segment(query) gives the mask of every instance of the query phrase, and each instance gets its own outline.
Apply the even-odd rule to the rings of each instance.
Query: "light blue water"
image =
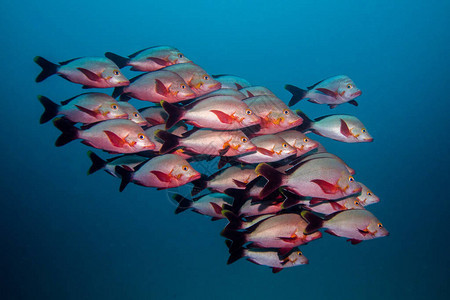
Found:
[[[0,299],[411,299],[448,299],[450,274],[448,220],[450,206],[447,189],[450,180],[448,103],[450,37],[449,30],[450,3],[446,1],[260,1],[132,1],[112,3],[108,1],[26,1],[2,3],[1,57],[2,115],[0,128],[2,159],[0,214],[1,241],[0,246]],[[353,246],[341,239],[329,235],[302,248],[311,263],[273,275],[269,269],[243,261],[227,266],[227,249],[219,233],[226,222],[212,222],[194,213],[172,214],[175,207],[168,199],[166,192],[131,185],[122,193],[118,192],[118,181],[104,173],[85,176],[90,164],[86,154],[87,147],[76,142],[57,149],[53,144],[59,133],[51,124],[39,125],[38,120],[43,110],[35,95],[42,94],[56,100],[64,100],[82,92],[79,86],[54,76],[39,84],[33,82],[40,68],[31,61],[37,54],[57,62],[80,56],[101,56],[106,50],[125,55],[146,47],[165,44],[175,46],[211,74],[229,73],[244,77],[253,84],[266,86],[287,102],[291,94],[283,89],[285,83],[307,86],[329,76],[348,74],[363,91],[358,107],[343,105],[335,110],[305,102],[297,105],[313,118],[332,113],[349,113],[361,119],[376,140],[368,144],[347,144],[321,139],[328,150],[340,156],[357,171],[356,178],[368,186],[381,198],[381,203],[368,207],[390,231],[390,236]]]

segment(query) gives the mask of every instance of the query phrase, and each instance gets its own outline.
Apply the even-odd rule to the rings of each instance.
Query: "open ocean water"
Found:
[[[2,91],[1,157],[0,244],[0,299],[383,299],[450,299],[449,221],[450,203],[447,189],[450,185],[449,131],[450,1],[176,1],[34,1],[2,2],[0,76]],[[227,267],[228,252],[220,233],[226,221],[212,222],[206,217],[190,212],[174,215],[175,206],[164,191],[130,185],[121,193],[117,190],[120,182],[102,171],[87,177],[86,172],[90,165],[86,146],[73,142],[59,149],[53,146],[59,132],[51,123],[40,125],[39,118],[44,109],[35,96],[42,94],[58,102],[83,92],[79,86],[54,76],[38,84],[33,81],[41,69],[33,62],[33,56],[40,55],[52,61],[62,61],[81,56],[102,56],[106,50],[124,55],[155,45],[170,45],[176,47],[210,74],[233,74],[268,88],[287,103],[291,96],[283,87],[287,83],[305,87],[329,76],[347,74],[363,92],[357,108],[346,103],[335,109],[302,101],[296,106],[313,118],[332,113],[345,113],[357,116],[374,136],[374,143],[347,144],[311,135],[356,170],[355,179],[365,183],[382,201],[369,207],[390,232],[390,236],[353,245],[340,238],[328,235],[301,248],[310,263],[274,274],[269,269],[241,260]]]

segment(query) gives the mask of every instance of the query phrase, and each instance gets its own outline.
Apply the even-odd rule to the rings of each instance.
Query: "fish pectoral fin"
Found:
[[[84,68],[76,68],[81,72],[89,79],[93,81],[99,81],[103,78],[102,77],[95,73],[91,71]]]
[[[222,213],[222,207],[215,203],[211,202],[209,203],[215,212],[216,214],[221,215]]]
[[[338,187],[324,180],[318,179],[313,179],[315,180],[311,180],[311,181],[319,186],[325,194],[334,194],[338,191]]]
[[[246,187],[247,183],[245,182],[240,181],[235,179],[233,179],[233,181],[237,187],[244,188]]]
[[[158,79],[155,79],[155,91],[159,94],[163,96],[167,96],[170,93],[166,86]]]
[[[278,273],[284,269],[282,268],[273,267],[272,269],[272,273],[276,274],[277,273]]]
[[[231,145],[227,145],[226,147],[218,151],[220,156],[224,156],[228,151],[231,147],[229,146]]]
[[[344,120],[340,119],[340,123],[341,123],[340,127],[340,131],[344,136],[348,137],[352,136],[352,134],[347,124]]]
[[[273,156],[274,152],[273,150],[271,151],[264,148],[258,147],[256,148],[257,152],[258,152],[264,155],[271,156]]]
[[[294,243],[298,240],[298,236],[294,233],[289,237],[280,237],[278,238],[282,240],[282,241],[290,243]]]
[[[159,65],[163,66],[167,66],[171,63],[163,59],[155,57],[148,57],[145,59],[150,60],[154,62]]]
[[[335,201],[329,201],[330,204],[335,211],[341,211],[347,209],[342,205],[340,204]]]
[[[358,102],[356,100],[352,100],[347,103],[350,103],[351,105],[358,106]]]
[[[233,118],[229,115],[218,110],[209,110],[217,116],[220,122],[227,124],[231,124],[233,120]]]
[[[162,172],[154,170],[153,170],[149,172],[153,174],[161,181],[167,183],[171,182],[172,178],[172,176]]]
[[[113,146],[121,148],[122,147],[126,144],[128,143],[123,139],[113,132],[111,131],[105,130],[104,132],[107,136],[109,140]]]
[[[366,228],[362,230],[360,229],[358,229],[358,232],[362,234],[364,236],[368,235],[369,233],[370,235],[370,231]]]
[[[293,248],[280,248],[277,253],[278,257],[280,261],[284,261],[288,258],[291,253]],[[284,262],[285,263],[288,261]]]
[[[325,95],[327,95],[331,97],[336,97],[338,94],[335,92],[325,88],[318,88],[315,90]]]
[[[91,110],[81,106],[77,105],[75,105],[76,108],[81,111],[93,117],[99,117],[97,116],[101,114],[99,112],[98,110]]]
[[[354,245],[358,244],[362,242],[362,240],[354,239],[347,239],[347,241],[351,242],[352,245]]]

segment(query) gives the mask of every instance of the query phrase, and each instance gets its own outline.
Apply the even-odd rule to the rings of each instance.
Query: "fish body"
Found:
[[[178,206],[175,212],[177,214],[188,209],[192,209],[193,211],[198,213],[204,215],[212,217],[212,220],[224,219],[225,218],[222,214],[222,206],[225,204],[231,204],[234,199],[229,196],[222,193],[210,193],[190,200],[178,194],[173,194],[173,199],[178,202]]]
[[[255,135],[274,134],[298,126],[303,122],[302,118],[297,115],[282,101],[279,98],[271,96],[264,95],[262,96],[257,96],[248,98],[243,101],[255,114],[261,118],[261,122],[257,131],[252,133]]]
[[[353,175],[356,173],[354,169],[350,167],[339,157],[331,153],[327,152],[320,152],[320,149],[319,152],[311,153],[304,157],[301,157],[301,162],[306,162],[306,161],[315,159],[324,158],[334,159],[340,163],[340,164],[344,165],[351,175]],[[298,162],[294,161],[290,163],[294,165]]]
[[[309,130],[318,135],[339,141],[349,143],[371,142],[374,140],[361,121],[356,117],[349,115],[329,115],[318,118],[312,121],[304,114],[300,112],[298,112],[305,122],[297,128],[301,131],[307,131]]]
[[[126,112],[128,116],[128,120],[132,121],[142,127],[146,126],[149,124],[146,120],[139,112],[134,106],[127,102],[123,101],[118,101],[119,105],[121,109]]]
[[[364,207],[356,197],[350,197],[342,200],[336,201],[325,201],[318,203],[320,204],[312,205],[305,205],[305,208],[312,211],[326,215],[329,215],[338,211],[346,210],[351,209],[364,209]]]
[[[268,96],[275,97],[275,94],[268,89],[262,86],[248,86],[250,87],[246,87],[239,90],[239,92],[243,93],[248,98],[258,96],[264,96],[264,95]]]
[[[331,77],[321,81],[311,86],[306,90],[304,90],[292,85],[286,85],[285,88],[293,94],[288,106],[294,105],[302,99],[308,99],[308,101],[319,104],[326,104],[333,108],[340,104],[346,103],[348,102],[356,106],[358,105],[354,99],[361,95],[361,90],[357,88],[354,82],[346,75],[340,75]]]
[[[368,240],[389,235],[389,233],[378,219],[370,212],[364,209],[352,209],[350,210],[343,210],[327,216],[322,219],[310,212],[306,211],[302,212],[302,217],[308,222],[308,226],[305,230],[305,234],[309,234],[315,232],[320,228],[327,228],[326,232],[336,236],[349,238],[353,245],[363,240]]]
[[[202,100],[203,99],[208,98],[212,96],[225,96],[232,97],[238,100],[242,100],[248,97],[239,91],[233,89],[227,88],[223,88],[223,87],[219,89],[211,92],[209,93],[196,98],[196,101]]]
[[[184,56],[178,49],[168,46],[156,46],[152,47],[146,48],[128,56],[129,57],[122,57],[116,54],[110,52],[106,52],[105,56],[109,58],[117,64],[121,68],[127,66],[131,66],[131,70],[135,71],[139,71],[146,72],[155,71],[168,66],[176,64],[187,63],[191,62],[191,60]]]
[[[148,107],[142,108],[138,110],[142,117],[152,126],[163,124],[165,124],[168,117],[168,115],[164,109],[162,107],[158,106],[151,106],[153,107]]]
[[[238,161],[250,164],[265,162],[273,162],[281,160],[296,154],[297,150],[286,142],[283,138],[275,135],[263,135],[252,138],[251,141],[256,147],[256,152],[241,156],[237,159]]]
[[[52,75],[57,74],[69,81],[83,85],[83,88],[108,88],[128,85],[129,83],[128,79],[121,73],[118,66],[112,61],[103,57],[85,57],[77,58],[58,64],[60,65],[54,64],[39,56],[38,56],[33,60],[43,69],[36,79],[36,82],[40,82]]]
[[[217,81],[213,78],[203,69],[197,65],[190,63],[185,63],[183,64],[178,64],[174,65],[164,68],[164,70],[173,72],[181,76],[195,94],[198,97],[219,89],[221,88],[221,83]]]
[[[256,173],[263,176],[269,181],[259,195],[261,199],[273,192],[279,187],[283,187],[296,195],[321,199],[335,200],[357,194],[361,192],[361,186],[355,182],[354,178],[348,171],[345,166],[340,163],[335,159],[321,158],[300,163],[284,173],[280,172],[266,164],[259,164],[255,170]]]
[[[162,102],[162,106],[169,116],[166,124],[166,128],[169,128],[181,120],[185,120],[185,122],[196,127],[203,128],[208,128],[216,130],[232,130],[244,128],[250,126],[260,124],[260,119],[244,102],[233,97],[218,95],[220,96],[213,96],[194,102],[183,107],[176,106],[167,102]]]
[[[238,90],[251,86],[251,85],[248,81],[241,77],[233,75],[213,75],[213,78],[221,83],[222,88],[225,88]]]
[[[231,253],[239,248],[246,243],[250,243],[249,247],[256,248],[273,248],[292,249],[300,245],[304,244],[321,237],[321,233],[318,231],[306,236],[303,232],[308,224],[299,214],[291,213],[276,215],[263,220],[248,228],[243,231],[236,231],[232,228],[240,228],[240,221],[235,221],[228,210],[223,212],[230,222],[222,233],[223,236],[233,241],[233,245],[229,248]]]
[[[125,87],[116,88],[113,94],[116,97],[120,95],[120,100],[126,100],[130,98],[134,98],[145,101],[159,103],[163,100],[170,103],[174,103],[194,98],[196,95],[182,78],[176,73],[164,70],[160,70],[143,74],[131,79],[130,81],[130,85]]]
[[[305,134],[295,130],[289,130],[278,133],[275,134],[275,135],[285,140],[286,142],[297,150],[297,156],[300,156],[305,154],[317,148],[319,144],[319,143],[311,139],[305,135]]]
[[[123,155],[104,160],[97,155],[93,151],[88,151],[88,155],[92,162],[92,164],[88,171],[88,175],[89,175],[99,170],[103,169],[112,176],[120,178],[120,175],[115,172],[116,165],[121,167],[131,171],[135,171],[135,167],[139,165],[149,158],[138,155]]]
[[[82,139],[84,144],[95,148],[104,150],[113,153],[134,153],[149,150],[153,150],[155,146],[145,134],[143,129],[138,125],[132,121],[119,119],[109,120],[93,124],[93,126],[87,129],[81,130],[73,126],[73,123],[67,120],[59,118],[54,120],[55,126],[62,131],[62,133],[55,143],[56,146],[61,146],[75,139]]]
[[[176,187],[184,185],[196,179],[200,178],[200,173],[193,169],[191,165],[184,159],[179,156],[172,154],[167,154],[165,155],[157,156],[149,160],[145,163],[141,165],[138,171],[130,172],[121,168],[116,168],[116,172],[122,176],[122,182],[120,187],[120,191],[122,191],[130,181],[139,185],[149,187],[154,187],[160,189],[164,189]]]
[[[42,124],[47,122],[59,115],[63,115],[72,122],[77,123],[89,124],[110,119],[124,119],[128,118],[128,114],[121,108],[116,100],[107,94],[99,93],[85,93],[63,101],[62,101],[60,105],[55,103],[45,96],[38,96],[39,102],[44,106],[45,110],[40,119],[40,123]]]

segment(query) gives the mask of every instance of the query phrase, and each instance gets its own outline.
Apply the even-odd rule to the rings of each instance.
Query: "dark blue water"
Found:
[[[109,1],[78,1],[71,3],[24,0],[20,4],[2,3],[1,50],[2,123],[0,127],[2,156],[0,219],[0,299],[407,299],[448,299],[450,271],[448,221],[450,203],[447,190],[450,180],[448,96],[450,39],[449,28],[450,3],[446,1],[249,1],[130,1],[113,3]],[[358,108],[347,104],[333,110],[306,102],[299,105],[311,118],[332,113],[349,113],[361,119],[375,139],[371,144],[347,144],[320,138],[329,151],[340,156],[357,171],[356,180],[366,183],[382,200],[369,208],[391,232],[390,236],[352,246],[343,239],[327,235],[301,249],[311,264],[286,270],[274,275],[267,269],[242,260],[227,267],[227,249],[219,233],[226,222],[214,222],[194,213],[175,214],[166,192],[131,185],[122,193],[118,192],[119,181],[104,173],[85,175],[90,164],[86,153],[87,147],[76,142],[57,149],[53,144],[59,133],[51,124],[39,125],[38,120],[43,110],[35,95],[42,94],[59,101],[81,93],[81,87],[54,76],[39,84],[33,82],[40,68],[31,61],[36,54],[60,62],[78,56],[101,56],[106,50],[126,55],[146,47],[165,44],[175,46],[211,74],[229,73],[242,76],[253,84],[266,86],[287,102],[290,94],[282,88],[286,83],[307,86],[329,76],[340,74],[349,75],[363,91]]]

